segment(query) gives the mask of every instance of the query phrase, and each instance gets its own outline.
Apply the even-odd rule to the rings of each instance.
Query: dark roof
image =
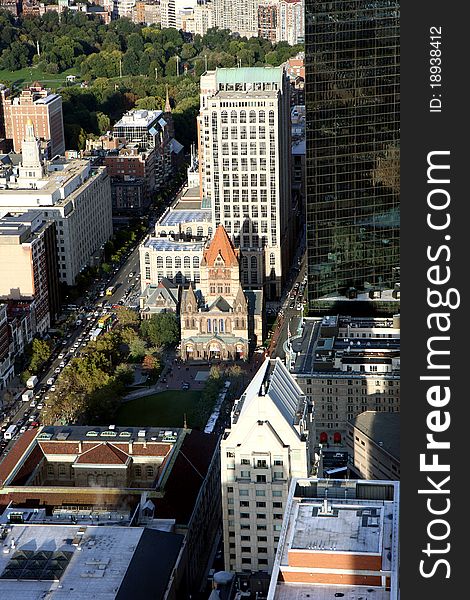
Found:
[[[357,416],[353,421],[353,425],[360,431],[398,460],[400,459],[400,412],[386,413],[371,411],[365,411]]]
[[[193,430],[185,437],[165,486],[164,498],[151,500],[156,504],[155,513],[160,519],[174,518],[177,524],[188,524],[192,514],[196,500],[202,484],[206,476],[215,451],[218,445],[219,436],[215,434],[208,434]]]
[[[182,545],[184,537],[183,535],[156,530],[146,529],[143,532],[116,596],[116,600],[127,600],[131,598],[135,600],[143,600],[149,598],[156,600],[163,598]]]

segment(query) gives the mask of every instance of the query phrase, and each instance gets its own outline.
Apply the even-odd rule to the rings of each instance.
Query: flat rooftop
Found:
[[[386,413],[371,411],[365,411],[357,416],[353,421],[353,425],[360,431],[367,436],[377,444],[382,443],[382,448],[398,460],[400,457],[400,413]]]
[[[163,116],[163,111],[157,110],[132,110],[122,116],[122,118],[113,126],[113,130],[119,127],[149,127],[154,121]]]
[[[292,372],[301,375],[308,375],[314,373],[327,373],[336,377],[352,378],[358,375],[362,377],[375,377],[375,373],[352,371],[348,372],[334,367],[333,361],[336,355],[340,357],[344,364],[391,364],[392,359],[400,356],[400,338],[377,337],[375,333],[371,333],[371,337],[364,338],[342,337],[333,334],[323,335],[321,326],[336,327],[338,323],[334,320],[328,321],[317,319],[305,319],[303,323],[302,334],[298,337],[291,340],[293,350],[295,354],[295,362]],[[399,378],[398,371],[380,373],[381,377]],[[373,325],[364,322],[360,326],[364,327]],[[338,327],[344,327],[341,322]]]
[[[385,508],[384,504],[375,502],[371,503],[343,504],[333,501],[328,501],[328,509],[332,511],[330,516],[324,516],[322,512],[323,502],[319,501],[298,504],[295,516],[295,526],[290,547],[294,549],[324,552],[373,553],[378,555],[381,551],[381,538]]]
[[[37,600],[45,597],[57,599],[82,599],[88,596],[101,600],[114,599],[128,568],[136,547],[142,535],[143,528],[98,527],[87,526],[81,537],[80,550],[72,543],[78,536],[79,526],[53,526],[12,525],[8,534],[3,542],[3,551],[0,555],[0,597],[7,599]],[[63,574],[58,581],[60,570],[55,572],[47,567],[60,555],[56,553],[63,553],[69,560],[63,562]],[[43,561],[37,561],[34,570],[32,561],[39,552],[43,553]],[[10,568],[12,559],[17,566],[22,565],[14,573]],[[27,560],[14,560],[20,552]],[[18,578],[5,578],[8,574],[12,577],[18,573]],[[13,541],[15,548],[10,548]]]
[[[0,598],[7,600],[39,600],[44,598],[58,600],[81,600],[88,597],[100,600],[110,600],[133,597],[162,597],[181,546],[182,536],[166,532],[146,530],[140,527],[125,528],[121,527],[63,526],[12,525],[3,530],[6,534],[3,544],[3,551],[0,555]]]
[[[201,242],[190,242],[176,241],[166,238],[157,238],[151,237],[144,242],[143,246],[161,252],[185,251],[194,252],[202,252],[205,246],[205,244]]]
[[[275,596],[275,600],[335,600],[340,597],[343,600],[390,600],[390,592],[380,588],[368,588],[356,586],[311,585],[305,584],[296,584],[280,582],[276,585]]]
[[[79,426],[44,426],[38,434],[37,439],[40,441],[95,441],[126,442],[130,440],[137,441],[169,441],[169,438],[176,440],[183,430],[179,428],[149,427],[121,427],[117,426],[105,427]]]
[[[171,210],[159,221],[158,225],[163,226],[169,226],[197,222],[210,222],[212,219],[212,213],[211,209],[188,210],[184,209],[180,209],[175,207],[175,209]]]

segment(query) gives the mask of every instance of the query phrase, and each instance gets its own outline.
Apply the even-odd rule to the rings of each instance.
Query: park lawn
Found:
[[[117,413],[115,420],[116,424],[122,426],[136,426],[183,427],[185,413],[188,428],[193,428],[197,427],[201,428],[205,427],[205,422],[201,422],[203,418],[200,408],[201,392],[193,390],[170,390],[150,396],[140,398],[123,403]]]
[[[36,67],[27,67],[16,71],[0,70],[0,81],[15,83],[20,86],[25,86],[36,81],[45,84],[46,87],[58,83],[64,83],[67,75],[78,75],[77,69],[72,68],[58,74],[54,74],[46,73]]]

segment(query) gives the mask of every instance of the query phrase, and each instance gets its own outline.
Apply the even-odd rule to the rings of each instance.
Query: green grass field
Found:
[[[17,71],[0,70],[0,80],[21,86],[25,86],[37,81],[44,84],[46,87],[64,83],[67,75],[78,75],[77,69],[70,69],[59,74],[54,74],[46,73],[36,67],[28,67]]]
[[[122,404],[118,411],[115,421],[117,425],[126,426],[151,426],[174,427],[183,427],[185,413],[188,428],[204,427],[206,419],[200,408],[201,392],[189,390],[185,391],[172,390],[136,399]]]

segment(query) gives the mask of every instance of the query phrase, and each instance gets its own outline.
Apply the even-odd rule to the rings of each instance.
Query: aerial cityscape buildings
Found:
[[[357,599],[398,600],[400,456],[399,119],[399,15],[397,2],[290,0],[100,0],[99,6],[60,0],[58,5],[0,0],[0,6],[30,23],[49,13],[50,22],[101,31],[99,51],[73,47],[82,60],[48,89],[32,79],[0,88],[0,597],[139,598],[221,600]],[[93,60],[110,63],[98,78],[89,66]],[[30,66],[39,72],[40,53],[52,51],[43,42]],[[95,124],[85,131],[85,113]],[[225,38],[224,50],[212,47]],[[70,120],[76,109],[80,126]]]

